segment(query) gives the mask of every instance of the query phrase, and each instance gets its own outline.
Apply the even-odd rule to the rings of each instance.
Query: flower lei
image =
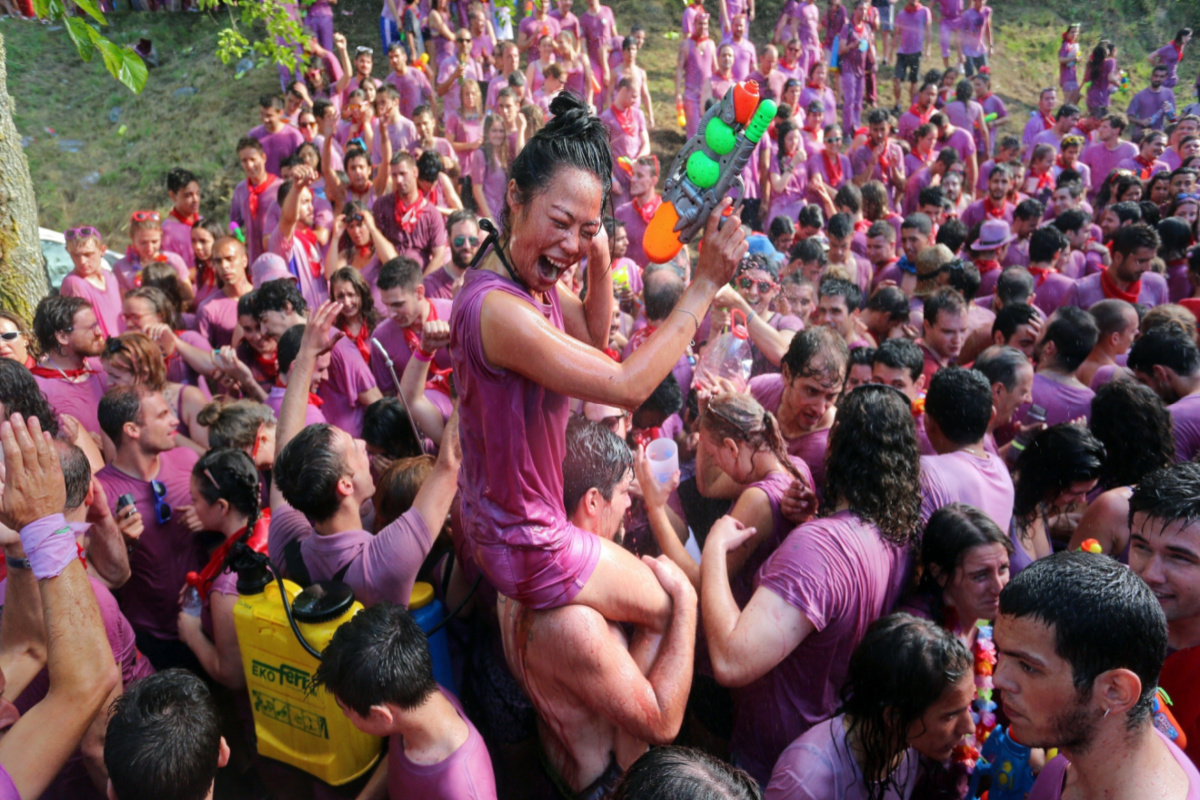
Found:
[[[985,742],[997,725],[996,713],[997,705],[993,698],[993,674],[997,659],[992,626],[979,621],[973,649],[976,698],[972,703],[971,714],[976,725],[974,734],[966,736],[963,742],[955,747],[952,758],[956,762],[966,764],[969,769],[973,769]]]

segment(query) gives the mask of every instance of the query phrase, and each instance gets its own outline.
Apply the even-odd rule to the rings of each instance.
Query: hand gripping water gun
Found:
[[[749,80],[731,87],[719,104],[713,105],[700,121],[697,131],[678,154],[669,172],[662,195],[663,201],[648,225],[643,238],[643,248],[649,260],[655,263],[667,263],[704,227],[712,210],[736,187],[738,200],[745,190],[740,176],[752,153],[776,114],[777,104],[771,99],[760,100],[757,82]]]

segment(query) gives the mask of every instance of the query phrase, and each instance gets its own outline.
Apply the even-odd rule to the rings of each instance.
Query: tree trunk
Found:
[[[0,34],[0,308],[15,312],[31,323],[38,302],[49,292],[48,279],[38,237],[37,207],[28,165],[13,119],[13,101],[7,89],[6,53],[3,36]]]

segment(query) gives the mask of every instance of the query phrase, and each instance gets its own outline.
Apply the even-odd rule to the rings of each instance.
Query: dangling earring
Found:
[[[1104,713],[1103,718],[1105,718],[1106,719],[1109,715],[1111,711],[1111,708],[1107,708]]]

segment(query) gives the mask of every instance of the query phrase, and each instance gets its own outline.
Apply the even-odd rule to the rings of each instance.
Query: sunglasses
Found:
[[[67,241],[72,241],[78,238],[93,238],[100,239],[101,235],[97,229],[91,226],[83,226],[75,228],[69,229],[64,232],[64,239]]]
[[[345,217],[347,226],[352,223],[362,224],[364,222],[364,218],[362,214],[355,213],[355,214]]]
[[[458,38],[457,41],[459,43],[468,43],[466,44],[472,43],[472,39],[468,37],[469,38]]]
[[[165,500],[167,489],[164,483],[158,480],[151,480],[150,485],[152,490],[154,509],[157,522],[160,526],[166,524],[172,518],[172,508]]]
[[[741,289],[748,290],[757,284],[758,292],[764,294],[769,292],[776,287],[774,283],[767,281],[757,281],[748,277],[744,277],[738,280],[738,285]]]
[[[1200,193],[1180,193],[1176,198],[1176,202],[1190,201],[1195,202],[1200,201]],[[8,337],[8,334],[3,335]]]
[[[161,217],[158,211],[134,211],[131,216],[131,220],[135,222],[145,222],[149,221],[156,222],[161,222]]]
[[[365,54],[369,55],[373,55],[373,49],[369,47],[363,46],[358,46],[355,51],[357,56]]]
[[[460,248],[469,242],[470,246],[475,247],[479,245],[480,239],[473,236],[469,237],[460,235],[461,236],[455,236],[452,241],[454,247]]]
[[[104,355],[113,355],[122,352],[126,350],[126,346],[119,338],[111,337],[106,342],[104,350]]]

